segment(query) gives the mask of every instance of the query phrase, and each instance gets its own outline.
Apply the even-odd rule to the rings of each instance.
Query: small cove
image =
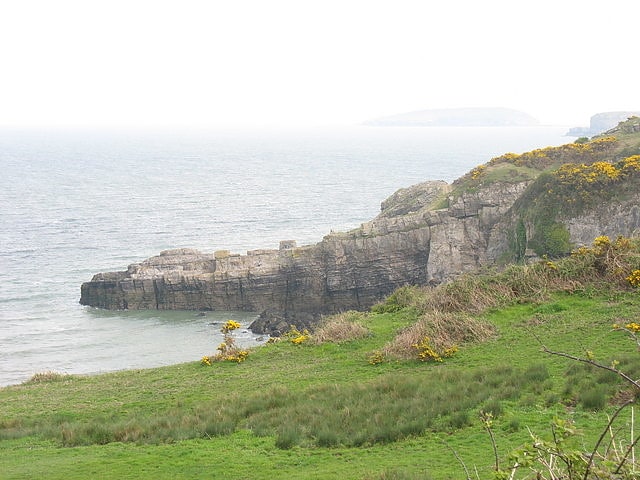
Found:
[[[232,318],[244,324],[239,339],[245,346],[257,343],[257,338],[246,329],[256,315],[236,312],[109,312],[78,305],[80,284],[99,272],[120,270],[166,249],[186,247],[209,252],[224,248],[239,253],[258,248],[277,248],[279,240],[292,239],[300,245],[318,242],[330,230],[348,230],[376,216],[381,201],[398,189],[430,179],[451,181],[475,166],[508,151],[518,152],[572,141],[563,127],[457,128],[346,127],[333,129],[261,132],[239,131],[160,132],[0,130],[0,165],[4,171],[0,184],[0,379],[0,385],[19,383],[37,372],[92,373],[193,361],[213,352],[220,341],[219,323]]]

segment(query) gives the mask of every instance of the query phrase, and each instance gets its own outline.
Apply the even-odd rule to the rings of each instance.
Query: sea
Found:
[[[257,312],[139,311],[107,311],[79,305],[80,286],[97,272],[118,271],[167,249],[188,247],[209,253],[223,248],[239,254],[256,248],[278,248],[280,240],[294,240],[300,245],[315,244],[331,231],[347,231],[378,215],[381,202],[397,190],[427,180],[452,181],[472,168],[508,151],[516,153],[571,142],[564,127],[387,127],[356,126],[333,128],[238,130],[162,130],[20,129],[0,128],[0,386],[22,383],[37,373],[95,374],[126,369],[138,369],[195,361],[214,352],[221,341],[220,324],[231,318],[243,324],[236,338],[242,346],[258,345],[265,340],[248,329]]]

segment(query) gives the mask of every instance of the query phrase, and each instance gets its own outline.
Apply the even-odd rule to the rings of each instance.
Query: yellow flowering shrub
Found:
[[[301,333],[295,325],[291,325],[290,330],[284,333],[281,337],[288,339],[292,343],[296,345],[300,345],[310,339],[310,335],[309,331],[305,328]]]
[[[448,358],[453,356],[459,351],[459,347],[456,345],[452,346],[444,349],[442,353],[442,357]]]
[[[611,243],[611,241],[609,237],[605,235],[603,235],[595,238],[593,242],[593,247],[598,250],[602,250],[610,247]]]
[[[421,341],[411,346],[417,350],[418,358],[422,361],[428,361],[443,362],[442,358],[440,354],[434,350],[428,337],[424,337]]]
[[[368,359],[368,363],[372,365],[376,365],[384,362],[385,358],[383,353],[380,351],[374,351],[369,355]]]
[[[241,327],[241,325],[239,322],[232,320],[227,320],[224,325],[223,324],[222,331],[223,333],[227,333],[237,329]]]
[[[223,340],[217,348],[218,353],[212,356],[204,356],[201,360],[201,365],[206,366],[211,366],[213,361],[229,361],[239,363],[243,362],[249,355],[249,351],[238,347],[235,343],[235,339],[232,335],[232,332],[240,328],[241,324],[234,320],[227,320],[222,326],[221,331],[224,335]]]
[[[631,273],[626,279],[628,282],[632,287],[640,287],[640,270],[636,269],[631,272]]]
[[[455,345],[445,348],[441,351],[437,351],[432,345],[429,337],[425,337],[417,343],[412,345],[413,348],[417,350],[417,355],[419,360],[424,361],[442,362],[444,357],[445,358],[451,357],[457,353],[459,348]]]
[[[471,178],[475,180],[482,176],[486,171],[486,165],[479,165],[474,168],[471,172]]]
[[[640,155],[634,155],[621,160],[621,167],[624,173],[634,173],[640,171]]]
[[[623,236],[618,236],[615,240],[611,240],[610,236],[602,235],[595,238],[591,247],[582,246],[572,251],[571,255],[593,266],[599,274],[605,275],[608,280],[618,282],[621,286],[628,285],[632,287],[640,287],[640,256],[639,254],[640,246],[637,241]]]
[[[493,165],[501,163],[509,163],[517,166],[521,166],[539,169],[545,169],[562,163],[571,162],[581,162],[588,164],[605,159],[607,155],[613,148],[618,140],[615,137],[609,136],[583,143],[574,143],[553,147],[547,147],[534,150],[520,154],[511,153],[507,153],[501,156],[493,158],[490,163]]]
[[[621,171],[614,165],[610,163],[600,161],[589,164],[579,164],[569,163],[561,166],[555,173],[555,174],[562,184],[576,186],[584,188],[590,184],[598,182],[602,184],[608,184],[620,177]]]
[[[247,350],[242,350],[236,349],[231,352],[223,356],[222,360],[234,362],[239,363],[243,362],[249,355],[249,351]]]
[[[634,333],[636,333],[640,332],[640,324],[639,324],[635,322],[630,322],[624,326],[624,328]]]

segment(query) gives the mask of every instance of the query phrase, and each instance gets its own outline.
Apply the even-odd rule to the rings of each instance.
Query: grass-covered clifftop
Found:
[[[503,263],[524,261],[528,249],[539,256],[559,257],[568,254],[574,246],[566,223],[586,213],[603,210],[602,215],[607,214],[602,207],[631,200],[640,192],[640,117],[632,117],[606,133],[591,139],[583,138],[562,146],[542,148],[520,154],[507,153],[475,168],[453,183],[451,192],[437,202],[436,207],[447,207],[452,201],[463,195],[480,192],[497,184],[527,184],[526,188],[513,205],[503,221],[503,227],[508,229],[510,247],[502,259]]]
[[[499,468],[511,466],[510,454],[531,441],[531,432],[550,442],[561,424],[567,450],[589,452],[617,405],[636,394],[616,374],[541,351],[541,347],[614,366],[638,378],[640,363],[632,329],[640,314],[640,242],[626,239],[601,239],[566,258],[464,277],[436,288],[403,288],[368,313],[348,313],[309,335],[299,332],[249,352],[244,361],[195,362],[169,367],[92,376],[41,375],[23,385],[0,389],[0,478],[219,478],[223,479],[324,478],[374,479],[461,478],[494,478],[495,458],[490,436],[494,437]],[[630,410],[622,411],[611,430],[630,432]],[[524,468],[513,478],[528,478]],[[574,428],[581,432],[577,437],[566,433]]]
[[[542,172],[551,172],[566,164],[589,165],[599,162],[615,163],[632,156],[640,154],[640,117],[634,117],[620,123],[617,127],[591,139],[585,137],[577,139],[575,142],[555,147],[545,147],[520,154],[506,153],[478,166],[462,177],[454,182],[453,196],[458,195],[466,191],[481,188],[495,182],[505,182],[509,183],[535,180]]]

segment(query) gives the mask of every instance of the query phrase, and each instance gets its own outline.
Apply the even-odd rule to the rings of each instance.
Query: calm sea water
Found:
[[[246,328],[256,315],[236,312],[110,312],[79,306],[80,285],[97,272],[119,270],[169,248],[189,247],[208,252],[223,248],[239,253],[258,248],[277,248],[279,240],[296,239],[299,245],[319,242],[330,230],[348,230],[377,215],[381,201],[400,188],[430,179],[454,180],[474,166],[504,152],[517,152],[570,142],[560,127],[510,128],[415,128],[356,127],[339,129],[257,132],[241,131],[156,132],[0,130],[0,386],[22,382],[37,372],[91,373],[156,366],[195,360],[214,352],[220,341],[220,323],[231,317],[244,325],[239,341],[247,346],[259,342]]]

